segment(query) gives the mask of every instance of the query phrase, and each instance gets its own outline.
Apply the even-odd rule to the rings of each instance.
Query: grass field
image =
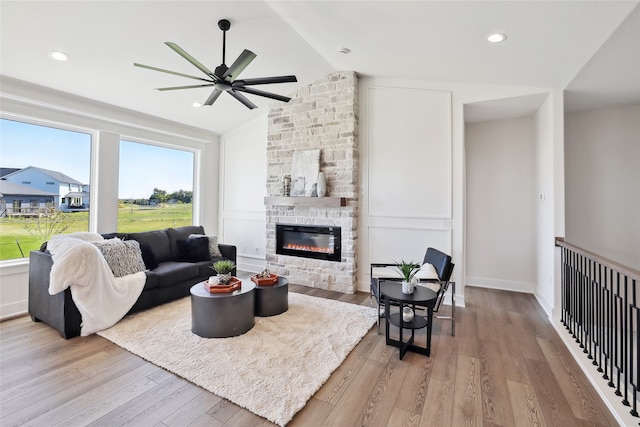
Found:
[[[125,233],[130,232],[157,230],[172,227],[179,227],[192,224],[192,204],[176,204],[154,207],[131,205],[120,205],[118,212],[118,230],[112,230]],[[28,257],[30,251],[38,249],[44,241],[40,235],[32,235],[25,226],[29,218],[0,218],[0,261],[4,260]],[[88,230],[88,212],[65,213],[70,220],[71,227],[64,232],[68,233]]]

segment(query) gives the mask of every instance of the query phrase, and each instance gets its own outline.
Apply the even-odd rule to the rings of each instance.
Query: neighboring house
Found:
[[[30,166],[4,175],[1,179],[15,184],[19,184],[47,194],[53,193],[56,196],[54,202],[56,207],[62,211],[81,210],[88,210],[89,206],[89,186],[78,181],[60,172],[32,166]]]
[[[0,217],[13,216],[27,216],[36,215],[47,207],[55,203],[58,195],[52,192],[44,191],[25,185],[4,180],[0,180]]]

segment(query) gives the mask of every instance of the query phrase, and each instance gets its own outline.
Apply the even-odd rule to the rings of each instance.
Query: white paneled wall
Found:
[[[451,254],[452,178],[451,93],[447,91],[428,90],[402,87],[378,87],[365,80],[361,89],[362,120],[361,125],[361,179],[362,185],[360,221],[359,272],[358,289],[365,291],[369,288],[369,274],[368,265],[372,262],[391,262],[403,259],[421,262],[429,245]]]
[[[371,87],[366,91],[368,112],[367,128],[368,140],[367,146],[368,182],[368,215],[377,217],[446,218],[451,217],[451,104],[449,92],[439,91]]]
[[[264,268],[266,240],[265,233],[265,213],[264,198],[266,194],[266,175],[267,117],[263,116],[222,137],[220,175],[221,189],[220,242],[236,245],[238,252],[237,265],[241,270],[259,272]]]

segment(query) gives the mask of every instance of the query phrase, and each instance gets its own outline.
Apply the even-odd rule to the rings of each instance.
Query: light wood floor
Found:
[[[613,426],[617,424],[566,349],[531,295],[467,287],[465,291],[466,307],[457,311],[456,336],[450,336],[450,321],[435,320],[431,358],[409,352],[400,362],[397,349],[385,345],[384,337],[373,328],[289,425],[294,426],[508,426]],[[0,425],[69,426],[91,425],[112,426],[127,424],[137,426],[269,426],[273,424],[247,411],[149,363],[96,335],[64,340],[52,329],[25,316],[1,323]],[[346,295],[291,285],[291,291],[368,305],[368,294]]]

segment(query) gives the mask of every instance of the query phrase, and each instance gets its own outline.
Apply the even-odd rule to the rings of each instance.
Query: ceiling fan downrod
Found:
[[[226,66],[226,59],[225,61],[226,53],[226,31],[230,29],[230,21],[226,19],[223,19],[217,22],[219,27],[223,32],[223,39],[222,60],[222,64]]]

